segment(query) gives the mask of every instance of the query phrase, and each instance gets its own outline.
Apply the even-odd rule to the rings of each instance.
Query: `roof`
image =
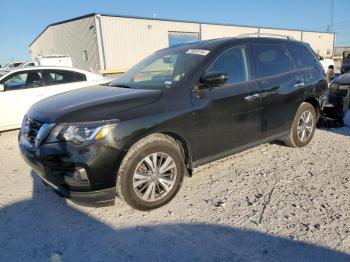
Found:
[[[165,19],[167,18],[142,17],[127,15],[115,15],[111,14],[95,13],[90,13],[88,14],[69,19],[54,23],[50,24],[31,42],[29,46],[31,46],[49,27],[58,25],[78,20],[94,16],[101,16],[114,17],[127,18],[140,19],[158,21],[178,22],[189,23],[205,24],[212,25],[219,25],[228,26],[261,28],[266,29],[284,30],[293,31],[311,32],[318,33],[326,33],[335,34],[335,32],[315,31],[309,30],[305,30],[289,28],[270,27],[251,25],[242,25],[226,23],[218,23],[208,22],[189,20]]]
[[[215,39],[203,40],[188,42],[178,44],[158,50],[158,51],[155,52],[161,52],[165,50],[173,49],[177,48],[196,49],[212,50],[215,49],[220,46],[225,46],[226,44],[230,44],[235,42],[239,42],[240,44],[245,43],[252,43],[261,42],[265,43],[286,42],[295,42],[302,43],[293,39],[282,38],[270,37],[226,37],[224,38],[219,38]]]
[[[56,66],[30,66],[26,67],[17,68],[7,71],[5,74],[1,75],[0,75],[1,77],[9,73],[13,73],[18,72],[32,70],[42,70],[46,69],[51,70],[66,70],[75,72],[82,73],[86,75],[94,75],[99,76],[99,75],[83,70],[75,68],[70,67]]]

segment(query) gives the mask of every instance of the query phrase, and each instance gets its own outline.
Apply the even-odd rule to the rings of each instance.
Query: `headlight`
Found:
[[[87,142],[91,142],[95,141],[100,140],[106,137],[116,125],[116,121],[102,122],[82,123],[60,124],[54,127],[46,141],[46,143],[65,142],[71,142],[75,144],[82,144]]]

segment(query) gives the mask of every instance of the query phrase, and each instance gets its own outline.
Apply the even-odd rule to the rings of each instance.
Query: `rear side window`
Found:
[[[208,69],[207,72],[212,72],[217,71],[226,73],[230,76],[225,84],[235,84],[247,81],[249,80],[249,72],[246,52],[244,47],[236,47],[230,49],[226,51],[218,57]]]
[[[257,75],[258,78],[267,77],[288,72],[291,68],[290,61],[285,48],[283,44],[253,44],[254,60],[255,60]]]
[[[70,83],[75,82],[86,81],[86,77],[85,75],[80,73],[62,70],[48,70],[46,71],[45,72],[45,80],[48,86],[49,85],[53,85]]]
[[[287,47],[293,58],[298,68],[302,68],[314,66],[315,64],[315,59],[312,53],[305,47],[300,44],[289,44],[291,43],[287,44]]]

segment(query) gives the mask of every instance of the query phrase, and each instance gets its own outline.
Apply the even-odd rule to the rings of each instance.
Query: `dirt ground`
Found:
[[[193,177],[185,179],[183,186],[176,198],[166,206],[151,212],[137,212],[118,200],[114,207],[92,208],[78,206],[57,196],[42,184],[31,169],[21,158],[17,146],[17,131],[2,133],[0,140],[0,261],[350,261],[350,115],[348,111],[345,127],[334,129],[318,129],[312,142],[306,148],[294,149],[286,147],[279,143],[265,144],[258,147],[195,169]]]

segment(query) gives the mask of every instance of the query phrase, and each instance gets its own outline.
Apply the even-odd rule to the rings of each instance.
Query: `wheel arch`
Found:
[[[314,107],[314,108],[316,112],[316,116],[317,120],[318,121],[321,115],[321,106],[317,98],[312,96],[308,97],[303,101],[309,103]]]
[[[135,144],[144,138],[151,135],[160,134],[167,136],[175,140],[175,141],[180,147],[185,161],[185,165],[188,171],[188,176],[191,177],[192,175],[192,171],[193,167],[192,162],[192,156],[191,149],[189,145],[189,142],[181,135],[177,132],[171,131],[157,131],[153,130],[153,131],[146,132],[133,137],[125,144],[119,161],[121,162],[127,153],[130,148]]]

